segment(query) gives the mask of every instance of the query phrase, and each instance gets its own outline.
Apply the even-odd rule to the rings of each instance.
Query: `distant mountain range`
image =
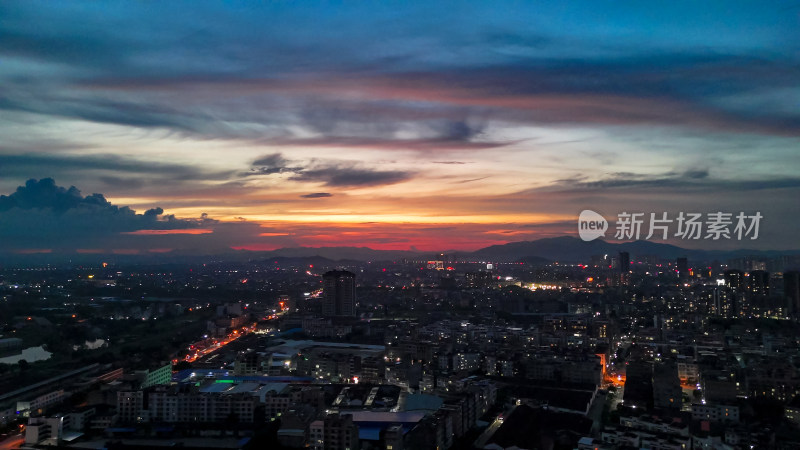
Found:
[[[616,255],[620,252],[628,252],[634,257],[647,255],[667,259],[686,257],[692,260],[723,260],[745,256],[773,257],[785,254],[800,254],[800,250],[780,251],[761,251],[744,249],[728,251],[714,251],[685,249],[677,246],[646,241],[637,241],[621,243],[612,243],[601,240],[587,242],[575,237],[566,236],[560,237],[510,243],[486,247],[473,252],[447,251],[442,252],[461,260],[505,262],[540,260],[545,261],[586,262],[594,255]],[[436,252],[387,251],[375,250],[363,247],[328,247],[314,248],[302,247],[281,249],[259,255],[265,258],[273,257],[303,257],[318,256],[332,260],[346,260],[368,261],[409,259],[434,259]]]
[[[672,245],[645,241],[614,243],[597,240],[587,242],[575,237],[560,237],[510,243],[486,247],[473,252],[453,251],[440,252],[461,261],[512,262],[544,263],[556,261],[571,262],[588,262],[593,255],[616,255],[620,252],[629,252],[633,260],[642,256],[655,256],[663,259],[672,260],[679,257],[686,257],[692,261],[723,261],[733,258],[748,256],[768,258],[784,255],[800,255],[800,250],[772,251],[746,250],[716,251],[686,249]],[[283,264],[301,262],[307,264],[354,263],[368,261],[433,260],[439,252],[425,252],[377,250],[366,247],[297,247],[279,249],[271,251],[255,251],[239,250],[215,255],[180,252],[163,253],[156,256],[150,255],[7,255],[0,259],[0,263],[17,265],[22,263],[31,264],[63,263],[82,264],[96,263],[99,259],[104,258],[121,263],[196,263],[202,260],[239,261],[275,261]]]
[[[665,259],[674,259],[680,257],[685,257],[697,261],[723,260],[745,256],[773,257],[786,254],[800,254],[800,250],[774,251],[763,251],[742,249],[729,251],[716,251],[685,249],[674,245],[645,241],[638,241],[619,243],[612,243],[601,240],[586,242],[576,237],[564,236],[565,237],[549,238],[532,241],[517,242],[487,247],[471,253],[472,256],[487,260],[506,261],[514,261],[522,258],[534,256],[544,258],[553,261],[588,261],[592,255],[616,255],[620,252],[627,252],[634,256],[643,256],[650,255]]]

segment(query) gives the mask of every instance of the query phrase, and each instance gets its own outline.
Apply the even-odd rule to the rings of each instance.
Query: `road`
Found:
[[[514,406],[509,409],[498,415],[498,416],[483,432],[478,438],[473,445],[476,448],[483,448],[502,425],[505,418],[511,415],[516,406]]]
[[[24,434],[15,434],[17,435],[10,436],[6,439],[0,442],[0,450],[4,450],[17,449],[21,447],[24,442]]]
[[[191,363],[206,356],[210,355],[232,342],[249,333],[253,332],[256,328],[256,324],[252,324],[235,330],[224,338],[205,348],[201,349],[195,349],[193,344],[188,350],[192,352],[184,358],[184,360]],[[178,359],[173,360],[173,364],[178,364]]]
[[[592,430],[593,436],[598,435],[601,430],[603,425],[602,420],[602,415],[606,402],[608,398],[608,394],[598,391],[593,402],[592,403],[586,417],[593,421]]]

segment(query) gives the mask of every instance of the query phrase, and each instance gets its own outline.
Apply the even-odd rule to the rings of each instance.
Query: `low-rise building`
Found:
[[[727,422],[739,422],[739,407],[737,406],[718,404],[692,404],[692,418],[695,420],[707,420],[711,422],[718,422],[722,423]]]

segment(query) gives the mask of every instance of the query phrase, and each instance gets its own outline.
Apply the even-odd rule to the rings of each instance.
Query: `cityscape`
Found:
[[[623,450],[800,450],[800,107],[800,5],[796,2],[475,1],[389,2],[116,2],[11,0],[0,8],[0,449]]]
[[[158,448],[179,444],[187,448],[312,448],[316,449],[539,448],[794,448],[800,444],[800,370],[797,366],[800,277],[800,255],[747,256],[712,262],[621,252],[591,256],[584,261],[557,262],[534,256],[516,261],[486,261],[469,254],[431,254],[422,259],[361,261],[306,257],[257,258],[241,262],[221,261],[123,266],[115,264],[5,268],[1,275],[3,329],[2,423],[20,445],[51,445],[66,448]]]

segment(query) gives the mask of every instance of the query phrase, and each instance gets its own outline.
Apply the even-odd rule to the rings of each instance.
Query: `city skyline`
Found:
[[[178,4],[66,2],[45,7],[35,2],[11,2],[0,5],[2,48],[0,111],[0,193],[9,197],[29,179],[40,180],[24,189],[63,194],[66,204],[0,202],[0,250],[11,252],[137,251],[155,253],[192,248],[268,250],[287,247],[358,246],[389,250],[474,250],[491,245],[577,234],[577,217],[586,208],[611,218],[624,211],[763,214],[758,240],[667,240],[686,248],[778,250],[796,249],[800,119],[796,107],[800,94],[800,6],[787,2],[729,4],[724,2],[644,4],[633,2],[546,2],[538,5],[462,3],[359,4]]]

